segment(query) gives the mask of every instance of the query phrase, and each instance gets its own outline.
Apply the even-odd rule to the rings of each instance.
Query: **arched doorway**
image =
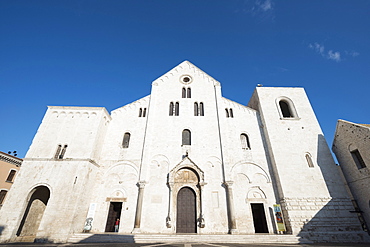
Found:
[[[16,235],[22,237],[27,236],[36,236],[36,234],[43,216],[45,210],[50,196],[50,190],[45,186],[37,186],[32,192],[31,190],[31,195],[21,222]]]
[[[197,228],[196,221],[196,197],[195,193],[191,188],[187,187],[183,187],[183,188],[179,190],[177,197],[177,211],[176,228],[176,232],[179,233],[196,233]]]

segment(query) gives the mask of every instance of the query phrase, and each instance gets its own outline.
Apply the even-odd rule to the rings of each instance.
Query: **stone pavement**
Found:
[[[277,243],[261,244],[247,244],[225,243],[163,243],[108,243],[77,243],[55,244],[26,243],[13,243],[9,244],[0,244],[1,247],[31,247],[35,246],[50,247],[55,247],[57,246],[62,247],[66,246],[71,247],[77,246],[75,247],[101,247],[99,246],[110,247],[271,247],[331,247],[366,247],[370,246],[368,243],[346,243],[342,244],[334,243],[327,243],[305,244],[281,244]]]

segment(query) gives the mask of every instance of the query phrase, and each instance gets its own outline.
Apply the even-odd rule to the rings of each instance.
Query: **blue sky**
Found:
[[[188,60],[222,83],[223,96],[242,104],[247,105],[257,83],[266,86],[296,86],[305,88],[328,142],[331,147],[337,119],[343,119],[360,123],[369,123],[370,61],[370,1],[362,0],[351,1],[295,0],[234,0],[141,1],[47,0],[0,0],[0,85],[1,91],[0,151],[6,152],[16,150],[19,157],[24,157],[42,119],[48,105],[73,106],[104,106],[110,111],[150,94],[151,82],[183,61]]]

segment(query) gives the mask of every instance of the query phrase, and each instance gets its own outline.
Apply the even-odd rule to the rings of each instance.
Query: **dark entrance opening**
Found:
[[[22,219],[16,235],[21,237],[30,236],[35,237],[42,219],[45,210],[50,196],[50,191],[47,187],[43,186],[39,186],[34,189],[31,196]]]
[[[120,219],[122,207],[122,202],[110,202],[110,205],[107,220],[105,231],[106,232],[114,232],[115,228],[114,230],[115,223],[118,217]]]
[[[176,232],[179,233],[196,233],[197,231],[196,218],[196,198],[195,194],[193,190],[187,187],[185,187],[179,190],[177,197],[177,209]]]
[[[255,233],[268,233],[268,229],[267,224],[265,213],[263,203],[251,203],[252,212],[254,225],[255,229]]]

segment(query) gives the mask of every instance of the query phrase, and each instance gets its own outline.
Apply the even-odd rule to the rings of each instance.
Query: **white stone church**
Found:
[[[250,234],[290,234],[314,241],[364,241],[367,235],[362,229],[349,196],[333,159],[313,110],[303,88],[256,87],[247,107],[222,97],[220,83],[189,62],[185,61],[154,81],[150,95],[108,113],[104,107],[75,107],[49,106],[6,201],[0,212],[0,241],[5,242],[25,238],[34,238],[41,241],[64,242],[73,234],[82,232],[101,233],[114,231],[116,220],[120,219],[118,234]]]

